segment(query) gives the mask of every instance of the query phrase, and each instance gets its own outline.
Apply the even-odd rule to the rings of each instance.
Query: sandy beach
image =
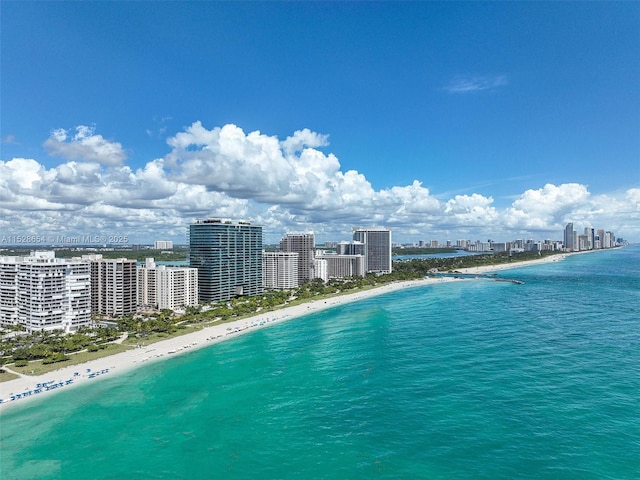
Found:
[[[502,270],[518,268],[546,263],[558,262],[564,259],[568,256],[575,253],[567,253],[565,254],[560,254],[533,260],[523,261],[478,267],[456,269],[457,272],[468,274],[481,274],[490,273]]]
[[[205,347],[250,332],[335,306],[402,289],[460,280],[449,278],[430,278],[392,283],[368,290],[333,297],[325,300],[311,301],[303,304],[263,313],[247,318],[214,326],[206,327],[201,330],[180,336],[77,365],[67,366],[43,375],[33,376],[22,375],[18,378],[0,383],[0,412],[12,405],[19,405],[31,400],[69,389],[76,385],[84,384],[124,372],[150,362],[165,360],[192,350]],[[480,274],[544,263],[561,261],[573,252],[534,260],[455,270],[460,273]]]
[[[154,343],[141,348],[137,348],[81,364],[64,367],[46,374],[31,376],[23,375],[18,378],[0,383],[0,412],[13,405],[20,405],[32,400],[70,389],[77,385],[85,384],[118,374],[151,362],[166,360],[192,350],[205,347],[250,332],[335,306],[402,289],[456,280],[451,278],[425,279],[394,283],[368,290],[333,297],[325,300],[313,301],[298,305],[260,314],[247,318],[204,328],[198,331]]]

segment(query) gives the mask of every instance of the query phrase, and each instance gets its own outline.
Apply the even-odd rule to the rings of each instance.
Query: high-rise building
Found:
[[[82,255],[82,260],[89,262],[91,270],[91,302],[92,312],[113,316],[121,316],[135,313],[137,309],[137,260],[124,258],[112,259],[105,259],[99,254]]]
[[[580,251],[585,251],[589,250],[589,236],[585,234],[581,235],[578,235],[577,238],[578,239],[577,244],[577,250]]]
[[[615,245],[615,236],[613,232],[609,231],[605,231],[603,236],[602,238],[604,239],[603,244],[603,248],[613,248]]]
[[[490,247],[494,252],[506,252],[510,250],[511,246],[511,244],[507,242],[491,242]]]
[[[359,276],[365,276],[364,260],[364,256],[362,255],[323,254],[316,257],[317,260],[323,260],[326,262],[327,274],[327,278],[341,278]]]
[[[287,233],[280,241],[280,251],[285,252],[294,252],[299,254],[298,261],[298,280],[300,284],[308,281],[314,278],[314,269],[315,246],[315,235],[312,233]]]
[[[248,222],[234,222],[211,218],[197,220],[189,226],[190,266],[198,269],[198,293],[200,302],[212,302],[226,300],[236,296],[258,295],[263,292],[262,263],[262,227],[252,225]]]
[[[34,251],[27,257],[0,257],[0,325],[23,324],[28,332],[59,329],[71,332],[91,323],[90,284],[90,268],[87,263],[78,260],[58,259],[53,251]]]
[[[298,277],[298,264],[299,254],[296,252],[263,252],[263,284],[265,288],[283,290],[293,289],[299,286]]]
[[[18,305],[17,301],[18,289],[17,283],[18,261],[21,257],[0,257],[0,326],[4,327],[16,325],[18,322]]]
[[[575,232],[573,227],[573,223],[569,222],[565,227],[564,234],[564,247],[565,251],[572,251],[576,250]]]
[[[173,248],[173,241],[161,240],[154,242],[154,249],[159,250],[172,250]]]
[[[595,248],[595,229],[592,227],[585,227],[584,232],[584,233],[587,237],[587,250],[591,250]]]
[[[317,258],[317,256],[314,260],[314,265],[313,270],[314,274],[314,278],[318,278],[322,280],[325,284],[329,279],[328,272],[328,264],[326,260],[322,258]]]
[[[341,242],[337,244],[336,253],[340,255],[364,255],[365,250],[364,243],[355,241],[353,242]]]
[[[354,228],[353,233],[353,241],[364,243],[365,268],[366,272],[383,273],[391,273],[392,269],[392,249],[391,230],[384,227],[373,227],[371,228]]]
[[[194,306],[198,305],[198,286],[197,269],[193,268],[174,267],[173,268],[162,265],[157,267],[156,282],[156,295],[159,309],[169,309],[174,310],[188,306]]]
[[[142,306],[149,306],[155,308],[176,310],[188,306],[198,306],[198,286],[197,269],[186,267],[168,267],[164,265],[156,266],[153,258],[147,258],[144,265],[137,268],[138,285],[138,304]]]
[[[153,258],[146,258],[143,266],[137,267],[137,302],[138,306],[146,306],[154,308],[157,308],[158,303],[157,296],[157,272],[155,262]]]

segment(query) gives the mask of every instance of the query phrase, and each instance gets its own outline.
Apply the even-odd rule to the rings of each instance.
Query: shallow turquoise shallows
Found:
[[[635,246],[568,257],[565,261],[505,271],[499,276],[521,280],[524,284],[478,280],[419,287],[375,297],[290,321],[213,346],[6,410],[0,420],[0,477],[4,479],[375,479],[640,479],[640,247]]]

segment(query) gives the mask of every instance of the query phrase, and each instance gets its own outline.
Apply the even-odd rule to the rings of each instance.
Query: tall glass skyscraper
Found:
[[[248,296],[261,294],[263,290],[262,267],[262,227],[252,225],[248,222],[234,222],[208,218],[197,220],[189,226],[190,266],[198,269],[198,289],[200,302],[212,302],[226,300],[238,296]]]
[[[572,222],[566,224],[564,232],[564,247],[565,251],[572,251],[577,250],[575,236],[576,238],[576,233]]]

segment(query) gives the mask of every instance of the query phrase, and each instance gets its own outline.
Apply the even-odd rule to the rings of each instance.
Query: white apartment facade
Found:
[[[325,283],[329,280],[328,269],[328,264],[326,259],[316,257],[314,260],[314,278],[319,278]]]
[[[56,258],[54,251],[34,251],[27,257],[0,257],[0,323],[4,326],[22,324],[28,332],[61,329],[67,332],[76,331],[79,327],[91,325],[91,283],[90,267],[88,263],[75,259],[70,260]]]
[[[17,296],[18,288],[17,283],[18,261],[22,257],[0,257],[0,327],[6,327],[18,324],[18,309]]]
[[[198,272],[196,268],[184,267],[169,267],[162,265],[157,266],[152,258],[147,258],[144,266],[138,267],[137,271],[138,283],[138,305],[147,306],[154,308],[176,310],[189,306],[198,306]]]
[[[324,255],[317,255],[315,259],[326,261],[326,278],[342,278],[358,276],[363,277],[365,274],[365,263],[363,255],[322,254]]]
[[[299,287],[299,252],[263,252],[263,284],[264,288],[281,290],[287,290]]]
[[[165,309],[176,310],[185,307],[198,305],[198,273],[196,268],[180,267],[176,267],[172,268],[162,265],[157,267],[156,283],[157,287],[156,295],[159,309]]]

